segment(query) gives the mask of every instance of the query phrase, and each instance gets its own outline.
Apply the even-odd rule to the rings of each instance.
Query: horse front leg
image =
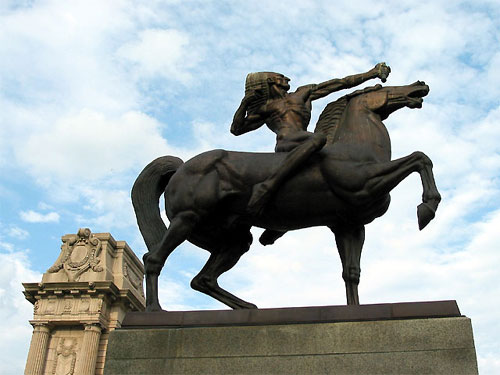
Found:
[[[432,162],[428,156],[421,152],[417,151],[408,156],[388,162],[368,165],[365,171],[368,175],[368,178],[363,189],[358,194],[361,199],[373,199],[374,196],[380,196],[387,194],[411,173],[418,172],[420,176],[423,188],[422,203],[417,208],[417,214],[419,229],[422,230],[435,216],[441,197],[435,183],[432,167]]]
[[[360,279],[360,259],[365,237],[365,226],[347,226],[339,228],[337,227],[330,229],[334,232],[337,246],[341,260],[343,269],[342,276],[345,282],[347,302],[348,305],[359,305],[358,287]]]

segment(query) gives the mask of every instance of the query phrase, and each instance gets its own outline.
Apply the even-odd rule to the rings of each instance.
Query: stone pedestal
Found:
[[[455,301],[425,303],[314,307],[309,308],[232,311],[168,312],[148,314],[132,313],[127,315],[121,329],[111,332],[104,374],[118,374],[265,374],[477,374],[477,365],[470,319],[461,316]]]
[[[109,233],[100,233],[92,234],[88,228],[78,230],[77,235],[66,235],[62,237],[61,252],[56,262],[43,276],[41,283],[25,283],[25,297],[34,304],[34,318],[30,322],[34,328],[25,371],[27,375],[44,374],[102,374],[104,365],[109,333],[120,326],[127,311],[143,311],[145,306],[142,283],[144,272],[143,265],[124,241],[115,241]]]

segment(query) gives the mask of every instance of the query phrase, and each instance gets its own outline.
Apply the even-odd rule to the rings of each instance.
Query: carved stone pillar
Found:
[[[105,361],[109,332],[120,326],[127,311],[143,311],[145,303],[142,285],[144,270],[143,265],[124,241],[117,241],[108,233],[93,233],[87,228],[81,228],[77,233],[63,236],[60,255],[53,265],[44,274],[40,283],[25,283],[25,296],[34,306],[34,316],[30,323],[35,327],[26,367],[26,374],[77,375],[83,374],[102,375]]]
[[[83,375],[94,375],[95,368],[99,345],[100,338],[102,329],[99,324],[85,324],[83,339],[81,350],[79,354],[79,359],[77,365],[77,373]]]
[[[43,373],[46,360],[48,346],[50,334],[50,327],[46,324],[36,323],[38,324],[34,324],[34,328],[27,361],[25,369],[25,375],[42,375]]]

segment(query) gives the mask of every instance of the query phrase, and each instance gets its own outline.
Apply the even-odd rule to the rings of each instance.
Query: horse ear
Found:
[[[384,91],[376,91],[371,93],[365,97],[366,103],[370,110],[374,110],[378,109],[386,104],[388,99],[388,93]]]

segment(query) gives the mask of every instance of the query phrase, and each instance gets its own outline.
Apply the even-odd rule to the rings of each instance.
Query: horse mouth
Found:
[[[423,101],[423,97],[427,95],[429,91],[428,86],[423,86],[423,87],[413,91],[409,93],[406,97],[408,101],[408,107],[413,108],[421,108],[422,106]]]
[[[422,107],[423,99],[420,97],[409,97],[411,96],[407,97],[408,101],[408,102],[407,106],[410,108],[420,108]]]

